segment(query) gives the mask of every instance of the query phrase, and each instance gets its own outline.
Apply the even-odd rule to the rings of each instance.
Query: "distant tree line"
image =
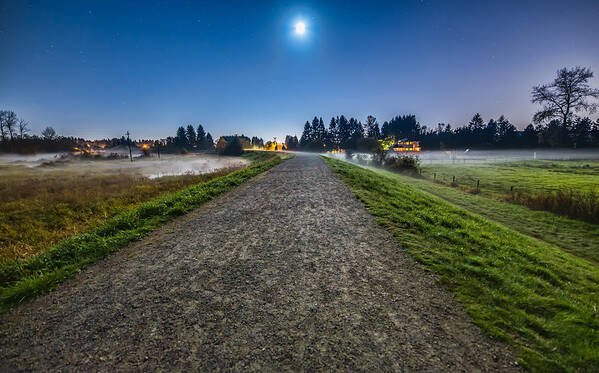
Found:
[[[32,134],[28,122],[20,118],[12,111],[2,110],[0,114],[0,152],[30,154],[48,152],[66,152],[71,151],[85,143],[101,144],[107,148],[143,144],[150,144],[158,151],[165,153],[177,153],[191,151],[214,151],[214,141],[211,134],[205,132],[202,125],[197,126],[197,130],[190,124],[186,128],[182,126],[178,128],[174,137],[158,140],[129,140],[124,136],[117,138],[89,141],[82,138],[59,136],[52,127],[47,127],[41,132],[41,136]]]
[[[212,135],[206,132],[201,124],[197,126],[197,131],[192,124],[185,126],[179,126],[174,137],[167,137],[163,145],[166,151],[174,152],[199,151],[210,151],[214,150],[214,141]],[[158,143],[154,144],[158,146]]]
[[[483,149],[500,148],[565,147],[599,147],[599,119],[593,122],[589,117],[575,118],[564,126],[558,118],[545,123],[540,123],[536,126],[530,124],[523,130],[519,130],[504,116],[486,121],[477,113],[467,125],[453,129],[450,124],[439,123],[435,129],[421,126],[414,115],[397,116],[386,122],[380,127],[373,116],[369,116],[365,125],[353,118],[347,119],[343,115],[331,118],[328,129],[323,130],[322,119],[316,117],[310,122],[305,123],[300,143],[300,149],[310,151],[326,151],[338,149],[366,151],[376,146],[376,140],[392,137],[396,139],[407,139],[420,141],[423,148],[428,150],[458,148],[479,148]]]
[[[263,139],[255,136],[250,138],[244,135],[240,135],[222,136],[215,142],[211,134],[206,133],[202,125],[198,125],[197,130],[191,124],[185,127],[181,126],[178,128],[174,137],[169,137],[165,140],[163,145],[166,151],[175,152],[204,151],[215,151],[222,155],[238,155],[242,153],[244,149],[261,149],[265,146]]]
[[[28,122],[24,119],[18,117],[14,111],[6,110],[0,110],[0,152],[21,153],[28,154],[44,152],[54,152],[69,151],[73,149],[76,145],[84,140],[80,138],[59,136],[52,127],[47,127],[41,132],[41,136],[31,134],[31,130]]]
[[[245,149],[261,149],[265,146],[263,139],[255,136],[251,138],[244,135],[222,136],[216,144],[211,134],[206,132],[202,125],[195,127],[193,125],[181,126],[177,128],[175,135],[164,139],[154,140],[150,139],[132,140],[124,136],[117,138],[88,141],[82,138],[59,136],[52,127],[47,127],[41,132],[41,136],[32,135],[28,122],[19,118],[13,111],[4,110],[0,112],[0,152],[28,154],[50,152],[71,152],[77,150],[83,153],[85,149],[102,148],[108,149],[121,146],[126,147],[140,147],[147,156],[152,152],[163,153],[212,152],[216,150],[221,154],[238,155]],[[151,145],[147,147],[141,145]]]
[[[315,151],[341,149],[357,149],[363,146],[367,131],[362,123],[353,117],[348,119],[343,115],[336,117],[332,117],[327,128],[324,123],[323,119],[315,116],[312,121],[306,121],[302,135],[299,141],[299,145],[301,149]],[[373,117],[375,126],[379,125]]]
[[[486,121],[477,112],[467,125],[454,128],[449,124],[439,123],[435,128],[420,125],[415,115],[407,115],[397,116],[379,126],[375,117],[369,115],[364,123],[354,118],[347,119],[344,115],[331,118],[327,129],[322,118],[316,117],[305,123],[299,146],[302,150],[317,151],[341,149],[350,150],[374,150],[378,140],[389,138],[419,140],[424,149],[467,148],[521,148],[544,147],[599,147],[599,117],[595,122],[588,116],[582,117],[576,114],[581,113],[594,114],[598,108],[598,103],[589,100],[599,99],[599,90],[591,88],[588,83],[593,74],[588,68],[576,67],[571,69],[561,69],[552,83],[533,87],[532,102],[543,105],[542,109],[534,115],[532,123],[523,130],[519,130],[504,116]]]

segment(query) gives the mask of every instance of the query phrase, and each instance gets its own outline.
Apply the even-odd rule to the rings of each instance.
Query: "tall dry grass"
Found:
[[[524,205],[532,209],[547,211],[592,223],[599,223],[599,197],[595,191],[582,192],[571,190],[559,190],[550,192],[536,193],[525,193],[517,191],[505,195],[503,199],[510,202]]]
[[[36,254],[66,238],[82,232],[123,211],[159,196],[179,190],[188,186],[231,173],[232,168],[222,169],[210,174],[198,175],[186,175],[149,179],[138,174],[125,171],[90,175],[80,171],[61,170],[43,171],[24,168],[10,171],[1,170],[0,185],[0,261],[29,257]]]

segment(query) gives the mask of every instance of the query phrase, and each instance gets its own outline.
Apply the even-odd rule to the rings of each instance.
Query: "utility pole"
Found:
[[[131,162],[133,162],[132,156],[131,143],[130,139],[130,135],[129,131],[126,132],[127,138],[127,143],[129,151],[130,157]]]

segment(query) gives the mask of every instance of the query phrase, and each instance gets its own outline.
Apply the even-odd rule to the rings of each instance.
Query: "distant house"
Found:
[[[396,152],[418,152],[422,151],[420,146],[419,141],[415,141],[401,140],[403,141],[399,141],[391,147],[392,150]]]

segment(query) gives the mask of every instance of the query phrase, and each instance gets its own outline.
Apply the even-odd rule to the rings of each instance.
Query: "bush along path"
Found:
[[[522,361],[527,369],[540,372],[597,371],[599,363],[599,267],[593,263],[568,253],[549,243],[537,240],[471,213],[399,180],[348,163],[327,158],[326,161],[384,227],[388,229],[411,255],[440,277],[453,291],[476,323],[490,335],[509,342],[520,348]]]
[[[250,154],[248,159],[257,161],[244,169],[190,187],[146,203],[112,218],[86,233],[78,235],[64,241],[40,255],[25,259],[11,261],[0,266],[0,311],[5,311],[12,306],[40,294],[48,292],[65,279],[71,277],[90,264],[114,252],[133,241],[140,239],[161,225],[198,207],[219,195],[229,191],[255,176],[275,166],[283,161],[281,157],[274,156],[267,160],[260,154]]]
[[[506,345],[484,335],[449,292],[403,250],[391,234],[382,228],[324,162],[318,156],[301,154],[168,224],[95,264],[50,293],[0,315],[0,365],[5,370],[89,370],[296,371],[512,371],[517,357]]]

